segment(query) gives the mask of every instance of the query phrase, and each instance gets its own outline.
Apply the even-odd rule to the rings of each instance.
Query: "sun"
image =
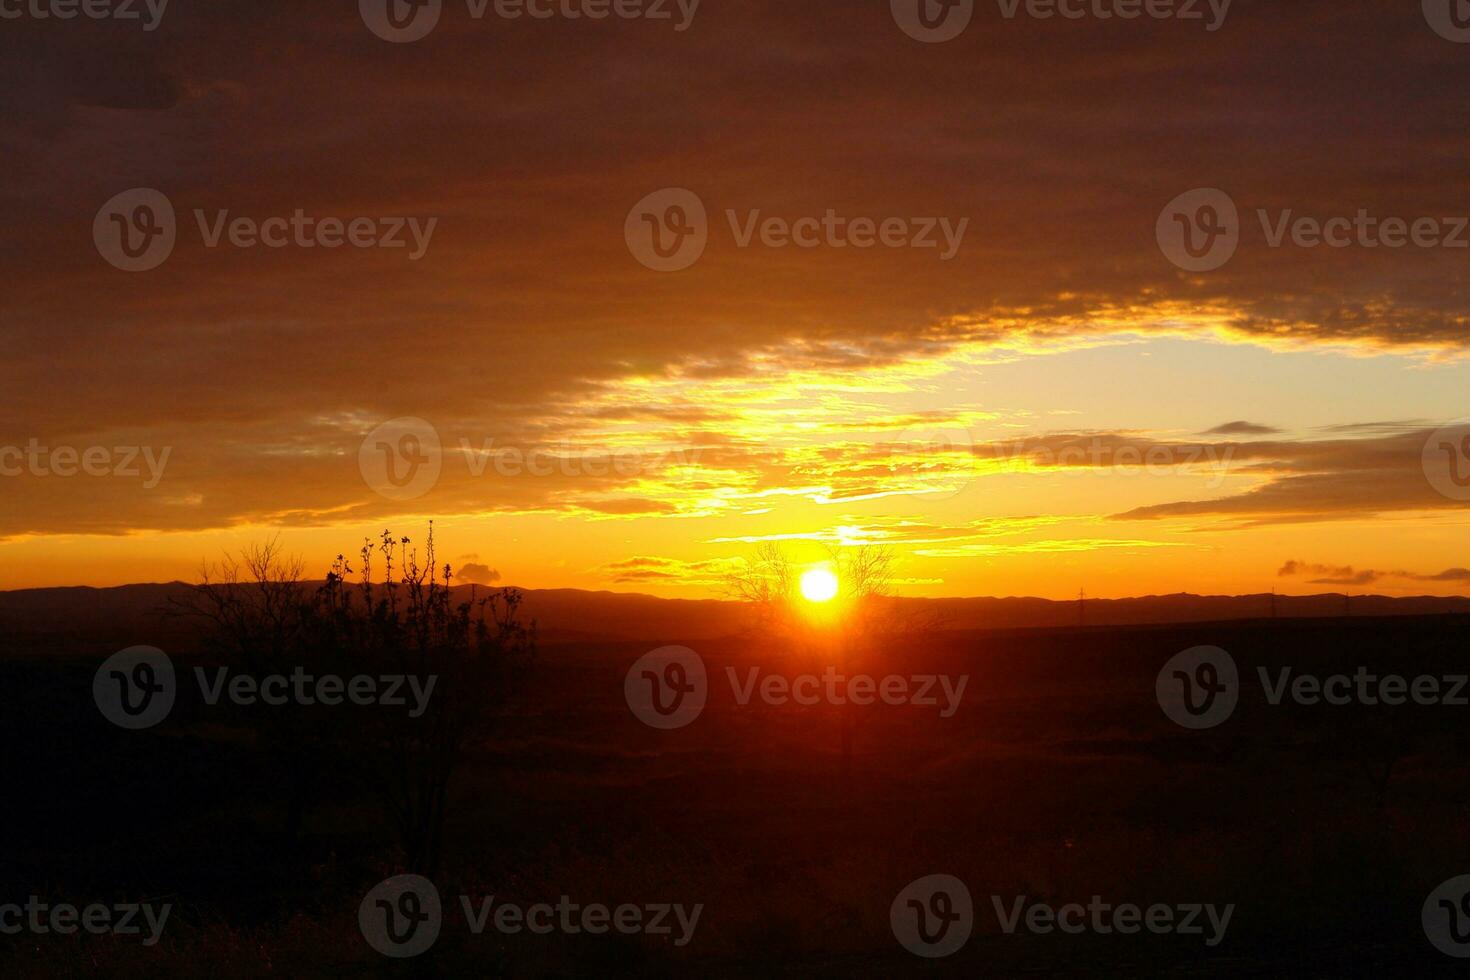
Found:
[[[814,568],[802,574],[800,581],[800,590],[804,598],[812,602],[821,603],[829,601],[836,597],[838,590],[838,579],[832,571],[826,568]]]

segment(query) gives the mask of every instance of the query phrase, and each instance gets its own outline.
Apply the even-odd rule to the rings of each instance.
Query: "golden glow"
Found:
[[[1438,496],[1423,479],[1418,436],[1401,428],[1334,428],[1355,418],[1458,417],[1470,361],[1432,367],[1408,357],[1294,351],[1232,335],[1219,310],[1158,305],[1063,318],[997,313],[1004,329],[987,341],[983,319],[948,324],[969,339],[863,365],[823,360],[811,344],[772,347],[731,370],[704,362],[607,380],[561,405],[539,424],[439,420],[445,458],[435,490],[406,509],[363,486],[356,459],[367,421],[353,413],[305,419],[300,430],[246,446],[222,470],[242,479],[260,455],[306,474],[299,480],[226,487],[203,470],[188,470],[190,429],[160,430],[156,441],[181,447],[156,489],[137,480],[69,481],[23,475],[5,481],[8,525],[0,528],[0,589],[195,579],[200,563],[275,538],[319,576],[328,559],[388,527],[420,538],[432,517],[453,566],[482,565],[516,587],[632,591],[679,598],[723,596],[726,578],[763,542],[781,543],[802,570],[828,569],[827,549],[874,544],[894,549],[897,593],[912,596],[1035,595],[1056,599],[1176,593],[1310,593],[1360,587],[1387,594],[1467,593],[1470,583],[1445,555],[1470,544],[1470,522],[1461,502]],[[1301,399],[1299,391],[1329,390],[1346,373],[1358,389],[1352,416]],[[839,618],[843,601],[799,584],[807,618]],[[1213,430],[1240,417],[1267,427],[1261,434]],[[1157,415],[1162,403],[1187,407],[1186,415]]]
[[[829,568],[814,568],[802,574],[800,581],[800,589],[804,598],[815,603],[825,603],[836,597],[839,585],[837,577]]]

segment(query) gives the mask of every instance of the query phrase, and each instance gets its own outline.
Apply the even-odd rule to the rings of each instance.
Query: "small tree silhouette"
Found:
[[[246,548],[237,556],[228,555],[217,564],[201,566],[200,584],[175,605],[182,613],[203,622],[206,651],[242,672],[256,677],[289,672],[298,663],[309,624],[304,612],[303,561],[284,556],[276,538]],[[326,720],[300,704],[289,703],[267,713],[254,712],[250,716],[272,771],[278,774],[285,812],[283,832],[287,843],[295,845],[317,784],[313,773],[330,762],[322,755],[329,739],[317,726]]]
[[[753,558],[727,576],[725,589],[728,596],[748,604],[755,614],[757,630],[789,641],[810,645],[845,677],[855,648],[894,626],[894,608],[883,600],[891,598],[893,553],[889,548],[867,545],[848,548],[828,546],[827,561],[839,582],[833,618],[825,624],[831,629],[818,628],[803,615],[797,598],[798,578],[795,565],[776,543],[760,544]],[[848,793],[853,751],[853,720],[850,703],[844,701],[837,712],[840,737],[842,791]]]
[[[798,602],[798,581],[797,566],[776,542],[766,542],[758,546],[753,556],[724,577],[724,592],[731,599],[747,604],[753,612],[758,630],[790,636],[799,635],[808,630]],[[895,557],[891,549],[871,544],[846,548],[831,545],[827,549],[827,562],[837,577],[840,591],[836,600],[842,607],[841,628],[844,633],[854,637],[863,637],[887,630],[893,619],[893,607],[882,600],[892,598],[892,567]]]

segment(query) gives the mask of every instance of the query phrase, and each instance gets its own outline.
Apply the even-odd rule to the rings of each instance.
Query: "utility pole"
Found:
[[[1085,609],[1085,590],[1079,588],[1078,611],[1078,617],[1079,615],[1078,626],[1086,626]]]

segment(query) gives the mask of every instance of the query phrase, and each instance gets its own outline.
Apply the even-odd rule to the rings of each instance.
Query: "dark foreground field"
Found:
[[[245,727],[186,696],[164,724],[134,733],[109,725],[92,703],[92,675],[103,658],[140,637],[12,636],[2,671],[5,794],[0,901],[169,902],[175,907],[157,946],[132,937],[0,935],[5,976],[524,976],[1447,976],[1465,966],[1429,945],[1419,912],[1435,886],[1470,869],[1466,706],[1269,706],[1255,673],[1258,665],[1308,671],[1452,675],[1465,670],[1470,621],[1438,617],[918,635],[852,659],[850,672],[969,675],[959,710],[943,719],[939,707],[877,705],[850,709],[852,764],[844,767],[838,709],[735,702],[724,669],[821,673],[819,660],[736,639],[692,644],[710,669],[709,706],[688,727],[662,732],[640,723],[623,700],[624,674],[654,643],[543,647],[491,743],[476,747],[455,790],[438,889],[445,903],[444,929],[431,951],[393,961],[370,949],[358,929],[358,903],[377,882],[402,870],[392,835],[373,802],[333,771],[321,771],[300,834],[287,835],[278,777]],[[671,936],[469,933],[457,895],[515,903],[702,904],[696,929],[682,947]],[[1211,948],[1204,935],[1005,933],[991,902],[1118,902],[1235,905],[1225,937]],[[1203,643],[1225,648],[1239,663],[1243,690],[1235,715],[1217,728],[1190,732],[1166,719],[1155,697],[1155,677],[1171,655]],[[934,873],[960,878],[975,900],[974,934],[954,956],[928,961],[903,949],[890,926],[890,903],[911,881]],[[153,638],[187,669],[186,638]]]

